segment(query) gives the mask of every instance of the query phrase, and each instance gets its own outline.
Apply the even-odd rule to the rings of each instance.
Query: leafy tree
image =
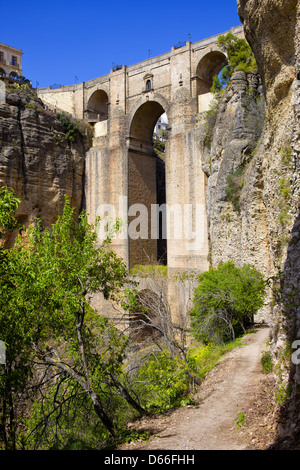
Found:
[[[215,75],[213,78],[213,82],[210,91],[213,93],[218,94],[222,89],[224,85],[223,72],[221,72],[221,74],[222,80],[220,80],[218,75]]]
[[[212,268],[199,276],[198,284],[195,289],[194,302],[194,309],[190,312],[191,320],[191,325],[193,333],[197,339],[206,342],[213,340],[216,342],[223,341],[230,338],[236,339],[236,328],[239,325],[245,333],[245,324],[251,324],[254,314],[263,306],[263,302],[265,290],[265,282],[261,273],[253,267],[249,265],[245,265],[241,268],[236,267],[232,261],[221,264],[215,269]]]
[[[43,299],[47,298],[47,308],[40,312],[44,331],[49,330],[44,340],[36,344],[37,351],[42,363],[50,365],[61,373],[66,374],[80,386],[93,403],[96,414],[111,434],[115,434],[114,424],[103,406],[102,387],[108,383],[118,391],[139,413],[144,411],[122,385],[118,379],[126,344],[122,338],[106,319],[95,313],[89,306],[92,294],[102,292],[105,298],[117,301],[122,288],[128,280],[126,266],[110,247],[110,238],[106,239],[101,246],[97,247],[97,221],[95,225],[88,225],[86,214],[81,214],[77,223],[73,211],[67,198],[63,213],[50,230],[42,231],[39,226],[34,230],[29,249],[34,258],[37,269],[36,275],[40,285],[36,305],[41,303],[40,293],[44,291]],[[47,340],[50,335],[53,346],[46,351]]]
[[[52,395],[58,398],[62,382],[66,387],[65,398],[59,407],[54,402],[52,412],[40,416],[46,430],[57,409],[56,419],[63,416],[63,403],[69,406],[80,395],[85,396],[86,408],[92,407],[98,419],[111,435],[115,435],[115,424],[109,404],[113,393],[125,400],[128,405],[142,414],[144,410],[124,386],[120,378],[126,345],[126,339],[112,325],[109,320],[98,315],[90,306],[91,295],[101,292],[105,298],[118,301],[123,287],[128,280],[126,266],[110,247],[110,238],[106,239],[101,246],[97,246],[97,222],[93,225],[88,224],[86,214],[82,213],[77,220],[67,197],[64,210],[50,230],[43,230],[40,222],[28,235],[26,247],[19,239],[13,248],[6,253],[7,259],[4,275],[0,283],[0,324],[1,338],[7,346],[7,360],[0,377],[1,398],[2,402],[0,432],[5,448],[16,449],[17,425],[22,420],[21,403],[34,398],[34,392],[43,390],[44,396]],[[41,429],[40,425],[34,424],[35,432]]]
[[[16,198],[13,190],[9,188],[5,187],[0,187],[0,239],[2,239],[4,234],[5,230],[12,231],[18,227],[17,221],[13,215],[17,208],[20,202],[20,199]]]
[[[251,48],[247,41],[243,38],[239,38],[230,32],[228,34],[219,36],[218,43],[219,47],[227,54],[228,60],[228,66],[223,69],[219,77],[215,76],[213,80],[212,90],[211,91],[215,93],[218,92],[229,82],[234,71],[240,70],[249,73],[257,71],[257,66],[255,58]]]
[[[12,300],[16,287],[11,275],[11,268],[8,250],[4,249],[3,245],[0,245],[0,340],[4,342],[6,350],[5,359],[5,364],[0,364],[0,439],[4,444],[5,448],[11,449],[15,449],[16,433],[16,410],[14,396],[18,396],[19,400],[24,388],[24,383],[28,376],[27,363],[28,351],[26,347],[27,329],[22,312],[15,310]],[[14,213],[20,203],[20,199],[16,198],[14,191],[6,187],[0,187],[0,239],[2,239],[6,231],[13,231],[18,225]]]
[[[81,138],[82,137],[82,133],[80,131],[79,127],[79,123],[76,121],[71,120],[65,113],[58,113],[57,116],[62,126],[66,138],[69,142],[73,142],[77,139]]]

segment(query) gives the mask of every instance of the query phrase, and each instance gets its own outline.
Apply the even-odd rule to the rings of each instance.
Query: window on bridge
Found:
[[[151,81],[149,78],[146,83],[146,90],[148,91],[152,89],[152,86]]]
[[[158,102],[148,101],[139,108],[133,118],[130,130],[128,160],[128,193],[129,215],[129,265],[131,269],[136,265],[167,264],[167,247],[165,219],[157,208],[166,202],[165,181],[165,159],[167,144],[167,117],[162,106]]]
[[[103,121],[108,119],[108,104],[109,100],[106,92],[102,90],[96,90],[91,96],[88,102],[87,107],[85,111],[85,119],[92,123]]]

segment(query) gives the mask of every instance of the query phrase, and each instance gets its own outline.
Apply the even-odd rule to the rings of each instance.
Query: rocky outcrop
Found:
[[[83,196],[85,150],[84,142],[78,141],[71,144],[65,137],[61,124],[52,111],[47,109],[31,88],[27,86],[17,86],[8,85],[6,89],[6,102],[0,105],[0,184],[14,189],[17,195],[22,201],[17,212],[18,221],[28,227],[37,218],[41,218],[45,226],[50,226],[61,212],[64,202],[64,196],[68,195],[73,206],[79,211],[82,207]],[[9,238],[7,244],[12,243]]]
[[[245,37],[251,46],[255,56],[262,79],[267,102],[267,108],[269,112],[269,117],[277,119],[279,116],[274,116],[272,112],[278,105],[283,111],[287,111],[289,107],[291,88],[295,78],[295,46],[297,19],[296,9],[298,0],[237,0],[238,12],[244,27]]]
[[[209,219],[210,261],[213,267],[228,260],[234,260],[237,265],[250,264],[255,266],[268,277],[273,274],[274,263],[272,257],[270,242],[268,216],[264,198],[264,181],[262,156],[260,152],[262,138],[265,126],[265,101],[260,79],[258,74],[249,74],[239,71],[233,75],[231,83],[218,101],[216,112],[216,120],[212,135],[210,147],[203,145],[203,169],[208,177],[207,184],[207,211]],[[269,321],[271,307],[267,305],[256,317],[256,321]]]

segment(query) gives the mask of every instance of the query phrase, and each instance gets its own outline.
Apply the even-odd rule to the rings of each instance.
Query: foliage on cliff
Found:
[[[13,215],[18,206],[20,202],[20,199],[16,198],[13,191],[9,188],[4,187],[0,187],[0,239],[3,238],[3,235],[6,230],[11,231],[17,228],[18,223]]]
[[[237,37],[230,32],[226,35],[221,35],[218,40],[219,47],[227,54],[228,62],[228,66],[223,69],[220,75],[220,77],[216,76],[213,79],[212,92],[218,92],[230,81],[232,74],[236,71],[243,71],[247,73],[252,73],[257,71],[257,65],[251,47],[245,39]]]

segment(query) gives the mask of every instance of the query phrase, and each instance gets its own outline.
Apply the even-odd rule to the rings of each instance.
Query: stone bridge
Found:
[[[202,170],[197,121],[201,113],[207,111],[211,97],[210,90],[213,76],[219,73],[227,64],[226,56],[218,47],[218,35],[209,38],[195,43],[188,42],[166,53],[134,65],[115,67],[109,74],[79,84],[52,89],[39,89],[39,95],[43,101],[78,118],[87,120],[94,128],[93,146],[88,152],[86,162],[86,207],[92,221],[97,215],[109,214],[112,220],[116,217],[129,222],[129,234],[124,228],[113,240],[114,249],[124,258],[130,268],[137,264],[167,264],[169,273],[184,270],[207,270],[209,246],[206,223],[205,200],[205,175]],[[157,122],[162,115],[167,116],[165,132],[159,136],[165,147],[163,158],[158,157],[153,148],[153,134]],[[242,26],[230,29],[233,34],[243,38]]]

